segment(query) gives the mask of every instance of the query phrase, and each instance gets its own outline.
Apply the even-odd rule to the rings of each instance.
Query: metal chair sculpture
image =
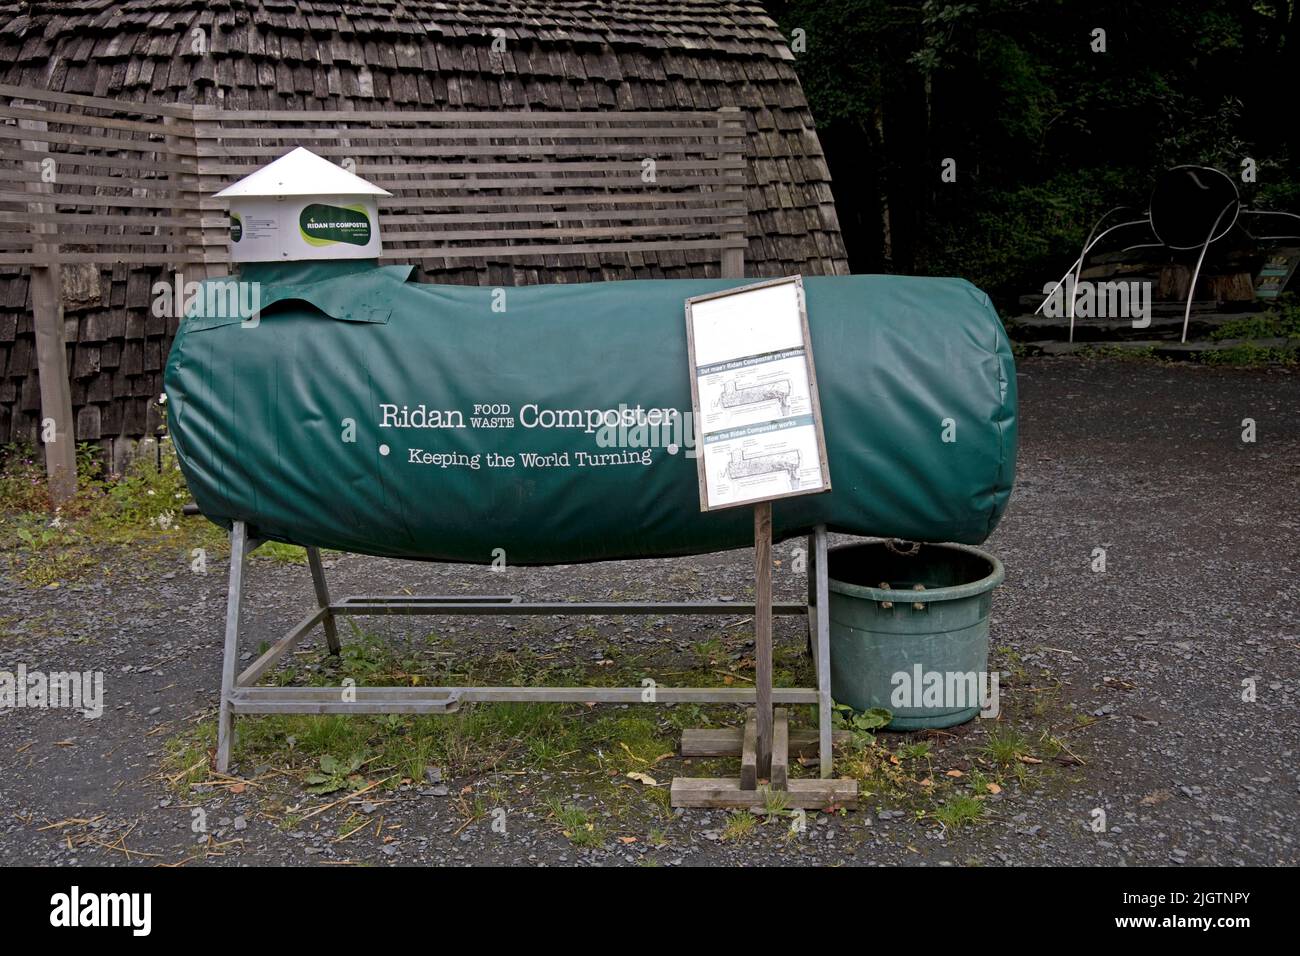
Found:
[[[1069,341],[1073,342],[1076,292],[1086,257],[1105,236],[1124,228],[1146,226],[1158,241],[1125,246],[1122,251],[1144,248],[1165,248],[1176,251],[1200,250],[1188,287],[1181,341],[1186,342],[1194,292],[1209,246],[1229,234],[1241,216],[1283,216],[1300,220],[1300,215],[1286,212],[1245,208],[1235,183],[1226,173],[1212,167],[1185,165],[1168,169],[1157,181],[1143,216],[1098,230],[1114,214],[1133,207],[1116,206],[1102,215],[1092,227],[1081,252],[1037,309],[1035,314],[1073,277],[1065,293],[1069,303]],[[1255,242],[1292,238],[1300,238],[1300,234],[1255,235],[1243,227],[1248,237]]]

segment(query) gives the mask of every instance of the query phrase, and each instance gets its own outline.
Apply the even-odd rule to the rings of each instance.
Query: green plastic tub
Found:
[[[1004,578],[1004,569],[997,557],[970,546],[950,544],[901,544],[875,540],[832,548],[828,554],[831,679],[833,700],[860,711],[886,707],[894,715],[888,729],[901,731],[954,726],[974,718],[997,678],[987,675],[989,619],[992,591]]]

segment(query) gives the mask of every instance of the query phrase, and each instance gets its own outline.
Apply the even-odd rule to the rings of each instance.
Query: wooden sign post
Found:
[[[755,659],[757,776],[771,778],[773,732],[772,689],[772,607],[771,582],[772,509],[770,500],[754,504],[755,575]]]
[[[772,708],[772,570],[773,500],[830,491],[830,479],[801,276],[775,279],[687,299],[686,320],[701,509],[707,511],[747,506],[753,507],[755,554],[755,708],[742,734],[741,773],[733,800],[722,786],[709,792],[708,806],[752,806],[759,778],[770,779],[773,789],[787,789],[788,733],[784,712]],[[835,781],[826,781],[829,793]]]

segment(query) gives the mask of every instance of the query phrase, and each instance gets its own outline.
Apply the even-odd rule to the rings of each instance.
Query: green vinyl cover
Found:
[[[373,261],[246,265],[238,278],[259,285],[261,311],[253,321],[211,304],[233,288],[226,279],[208,280],[174,339],[165,374],[170,431],[185,477],[202,513],[225,527],[241,519],[261,538],[382,556],[477,563],[549,564],[704,553],[752,544],[750,508],[701,512],[693,436],[684,309],[685,299],[754,280],[646,280],[497,289],[408,282],[410,267],[378,267]],[[883,276],[806,277],[803,281],[833,490],[773,502],[774,534],[778,541],[825,524],[834,531],[926,541],[983,542],[1005,510],[1013,483],[1016,452],[1016,382],[1010,345],[987,296],[962,279]],[[650,428],[651,410],[677,410],[671,427]]]

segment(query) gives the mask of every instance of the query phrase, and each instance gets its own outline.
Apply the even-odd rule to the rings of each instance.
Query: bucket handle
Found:
[[[897,555],[905,557],[914,557],[918,555],[921,548],[921,543],[916,541],[907,541],[904,539],[885,539],[883,543],[888,550]],[[907,548],[902,547],[904,545],[911,546]]]
[[[920,553],[921,543],[916,541],[908,541],[904,539],[885,539],[883,543],[887,550],[896,555],[904,557],[915,557]],[[926,602],[917,601],[912,604],[913,609],[917,611],[924,611],[929,608]],[[892,601],[880,601],[881,609],[891,609],[895,606]],[[924,590],[924,585],[918,584],[912,589],[917,590]],[[889,590],[888,586],[882,583],[882,589]]]

